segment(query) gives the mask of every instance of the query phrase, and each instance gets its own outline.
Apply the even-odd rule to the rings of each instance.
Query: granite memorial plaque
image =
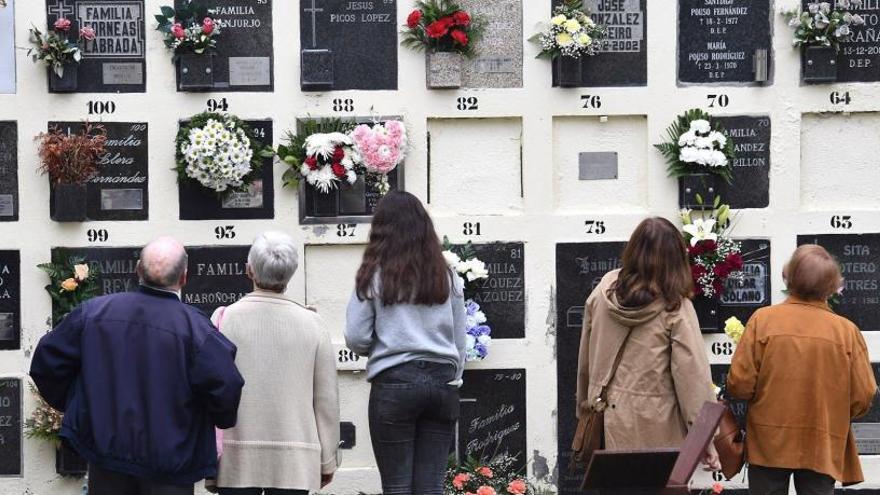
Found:
[[[23,464],[22,445],[23,435],[22,380],[18,378],[6,377],[0,379],[0,477],[9,476],[19,477],[23,475]]]
[[[580,86],[585,87],[646,86],[647,82],[647,0],[584,0],[584,9],[595,23],[607,26],[607,36],[600,51],[595,55],[584,59]],[[553,6],[560,4],[561,0],[554,0]]]
[[[13,121],[0,121],[0,222],[9,221],[18,221],[19,215],[18,172],[17,141],[18,137],[17,128],[17,123]]]
[[[226,92],[243,91],[273,91],[274,69],[273,59],[272,0],[197,0],[212,10],[212,15],[220,29],[220,34],[217,38],[217,48],[213,63],[214,90]],[[181,7],[185,2],[181,0],[175,0],[175,7]]]
[[[53,248],[51,256],[53,262],[64,262],[72,256],[83,257],[90,266],[93,272],[96,273],[101,295],[105,295],[136,290],[140,286],[136,269],[141,247],[130,247],[96,248],[90,247],[88,248]]]
[[[397,0],[358,1],[340,0],[300,0],[300,38],[302,51],[302,87],[303,91],[318,90],[397,90],[398,46]],[[332,75],[332,84],[315,84],[310,78],[325,80]],[[327,62],[332,62],[332,67],[327,66]]]
[[[87,216],[89,220],[104,221],[148,220],[148,123],[101,122],[107,133],[106,153],[98,159],[99,174],[87,183]],[[49,127],[57,126],[68,134],[81,132],[82,122],[50,122]],[[53,194],[50,198],[50,208],[54,211]]]
[[[797,240],[798,245],[809,244],[818,244],[827,249],[840,263],[842,274],[845,279],[843,291],[836,302],[832,304],[835,311],[851,320],[863,331],[880,331],[880,273],[877,268],[880,264],[880,234],[838,234],[816,235],[798,235]]]
[[[680,83],[710,84],[715,83],[750,83],[761,82],[760,74],[768,72],[756,64],[769,55],[772,46],[771,42],[772,26],[771,19],[775,14],[770,7],[770,2],[749,0],[678,0],[678,79]]]
[[[719,387],[724,388],[730,368],[730,364],[710,364],[713,383]],[[746,424],[747,401],[743,400],[733,400],[730,405],[739,426],[739,427],[744,429]]]
[[[14,94],[16,90],[15,38],[14,20],[15,4],[15,0],[6,0],[6,7],[0,6],[0,94]]]
[[[464,382],[460,390],[461,412],[456,433],[455,452],[458,461],[464,461],[470,458],[486,460],[496,455],[506,454],[516,457],[524,473],[527,461],[526,410],[526,371],[521,369],[465,370],[463,378]]]
[[[81,27],[90,26],[96,31],[96,39],[82,46],[83,58],[78,68],[78,92],[89,93],[117,93],[144,92],[146,87],[145,36],[145,0],[123,0],[111,2],[103,0],[46,0],[47,10],[47,22],[50,27],[58,18],[63,17],[72,21],[71,32],[77,32]]]
[[[188,182],[179,184],[180,220],[246,219],[269,219],[274,218],[273,158],[264,158],[259,178],[252,183],[246,191],[232,192],[225,194],[218,194],[196,183]],[[253,129],[258,141],[264,145],[271,146],[273,141],[272,120],[247,120],[246,123]]]
[[[605,243],[561,243],[556,245],[556,321],[557,405],[558,458],[559,474],[558,486],[560,495],[579,495],[582,476],[570,474],[566,469],[571,459],[571,444],[576,426],[576,387],[579,344],[584,315],[584,303],[589,295],[607,272],[621,267],[621,255],[625,246],[625,242],[609,242]]]
[[[733,183],[729,185],[721,181],[719,193],[723,201],[729,204],[733,209],[756,208],[765,208],[769,205],[771,125],[769,117],[737,116],[733,117],[715,117],[714,119],[721,123],[735,143],[736,158],[732,161],[733,175]]]
[[[705,313],[709,308],[696,301],[695,305],[699,319],[703,325],[703,333],[723,333],[724,323],[729,317],[735,317],[739,319],[745,324],[755,311],[760,308],[771,305],[772,291],[771,292],[770,240],[740,240],[744,262],[744,267],[740,278],[729,277],[725,285],[725,291],[718,302],[718,316],[714,319]],[[707,324],[711,319],[718,322],[717,328]]]
[[[492,339],[515,338],[525,338],[525,306],[524,243],[494,243],[473,245],[477,258],[485,262],[490,277],[483,281],[479,289],[474,296],[475,302],[480,305],[487,318],[492,331]]]
[[[20,255],[19,251],[5,250],[0,250],[0,350],[15,350],[20,348],[21,322],[21,302]]]
[[[246,274],[247,255],[251,246],[242,246],[202,247],[187,247],[188,258],[188,281],[182,292],[182,301],[196,307],[210,316],[217,308],[235,303],[242,297],[253,290],[253,284]]]
[[[880,454],[880,396],[875,396],[871,409],[866,415],[854,420],[853,429],[856,440],[856,445],[860,454]],[[880,363],[872,363],[875,380],[880,380]]]
[[[483,37],[475,44],[476,56],[471,59],[465,58],[462,74],[462,88],[521,88],[523,83],[522,69],[523,65],[523,0],[495,0],[488,2],[481,0],[464,0],[459,4],[473,16],[483,16],[487,21]]]
[[[876,0],[864,0],[860,8],[849,8],[850,13],[862,15],[866,24],[862,26],[851,26],[853,33],[850,41],[842,43],[837,62],[837,82],[869,82],[880,81],[880,3]],[[808,2],[804,0],[802,5],[806,6]]]
[[[618,178],[618,152],[579,152],[579,180],[609,180]]]

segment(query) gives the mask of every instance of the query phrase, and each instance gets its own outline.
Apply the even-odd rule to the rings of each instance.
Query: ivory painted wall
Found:
[[[525,242],[526,338],[494,342],[491,357],[473,368],[525,368],[527,372],[528,453],[538,452],[556,470],[556,384],[555,343],[556,327],[554,246],[560,242],[623,241],[645,215],[677,216],[677,185],[667,177],[662,157],[651,148],[674,117],[687,108],[708,106],[707,94],[727,94],[731,103],[715,115],[769,115],[772,120],[772,164],[769,208],[741,211],[736,236],[772,240],[774,301],[781,301],[781,268],[801,233],[835,233],[829,223],[830,215],[851,214],[855,232],[880,232],[880,135],[880,84],[800,86],[798,53],[790,48],[790,32],[781,16],[774,17],[774,83],[765,87],[676,86],[676,10],[671,0],[649,2],[647,88],[551,89],[550,64],[533,59],[537,48],[524,40],[524,83],[521,89],[434,91],[424,89],[424,55],[399,49],[399,91],[348,91],[306,95],[299,90],[299,25],[297,1],[274,1],[275,92],[215,94],[227,98],[231,112],[245,118],[272,118],[276,139],[300,117],[347,115],[333,112],[332,98],[353,98],[356,115],[403,115],[413,143],[406,162],[406,189],[427,201],[430,184],[431,209],[439,232],[457,240]],[[281,189],[280,166],[276,166],[276,219],[267,221],[179,221],[176,178],[171,170],[176,120],[204,110],[208,95],[176,93],[172,63],[148,19],[146,94],[100,95],[96,94],[48,95],[44,70],[31,65],[25,46],[29,24],[44,25],[44,1],[17,1],[15,7],[17,94],[0,95],[0,120],[18,121],[20,222],[0,224],[0,249],[20,250],[22,271],[22,350],[0,352],[0,376],[25,377],[35,344],[46,331],[51,302],[43,290],[44,277],[34,266],[49,259],[51,246],[87,246],[86,229],[103,228],[110,233],[106,246],[137,246],[160,234],[171,234],[188,245],[216,245],[215,226],[234,224],[237,236],[231,244],[246,244],[261,231],[280,228],[298,241],[304,260],[289,289],[293,298],[317,306],[337,342],[341,340],[344,310],[369,227],[359,224],[353,237],[337,238],[335,226],[299,226],[296,192]],[[150,221],[146,222],[100,222],[64,225],[49,221],[48,180],[38,175],[33,136],[44,130],[48,121],[83,119],[90,100],[115,101],[118,110],[106,121],[149,122]],[[344,465],[328,493],[379,493],[366,422],[367,385],[362,374],[344,370],[340,374],[343,419],[358,424],[357,448],[344,452]],[[24,440],[24,478],[0,479],[0,494],[69,495],[79,493],[81,483],[56,477],[52,447],[35,441]],[[577,182],[577,152],[611,148],[621,153],[618,181]],[[523,0],[526,38],[547,15],[549,0]],[[880,457],[862,459],[869,480],[863,487],[880,488]],[[603,220],[608,230],[602,235],[585,234],[584,220]],[[580,95],[601,95],[601,110],[583,110]],[[456,100],[461,96],[479,98],[479,110],[459,111]],[[849,91],[853,101],[846,106],[831,103],[829,93],[836,90]],[[469,238],[463,235],[463,222],[480,222],[482,236]],[[880,334],[866,334],[873,359],[880,360]],[[164,1],[146,0],[146,13],[157,11]],[[403,0],[397,7],[401,23],[411,5]],[[427,166],[427,132],[431,132],[431,168]],[[701,473],[695,483],[706,488],[712,480]],[[25,415],[34,404],[25,392]],[[706,337],[707,353],[712,343],[725,337]],[[774,9],[798,3],[777,1]],[[730,359],[711,356],[713,364]],[[833,148],[822,141],[839,140]]]

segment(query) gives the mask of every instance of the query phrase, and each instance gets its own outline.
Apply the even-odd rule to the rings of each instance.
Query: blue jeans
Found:
[[[381,478],[384,495],[442,495],[448,458],[455,438],[455,429],[460,409],[458,388],[446,384],[455,379],[455,366],[424,361],[413,361],[382,372],[373,379],[369,403],[369,421],[373,448]]]

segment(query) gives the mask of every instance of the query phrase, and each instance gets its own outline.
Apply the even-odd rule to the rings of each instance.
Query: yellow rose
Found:
[[[573,43],[573,38],[567,33],[563,32],[556,36],[556,41],[558,45],[563,46],[568,46]]]
[[[81,282],[85,280],[89,277],[89,266],[86,264],[78,264],[74,266],[74,272],[76,281]]]
[[[559,26],[565,23],[567,19],[565,15],[560,14],[556,16],[551,19],[551,23],[554,25]]]
[[[739,319],[735,317],[731,317],[725,321],[725,326],[724,331],[733,342],[738,344],[742,338],[745,328],[743,324]]]
[[[61,287],[62,291],[66,291],[71,292],[77,289],[78,285],[77,281],[73,278],[68,278],[61,283]]]
[[[586,34],[582,34],[578,36],[577,40],[579,44],[583,46],[587,46],[591,44],[592,42],[592,38]]]
[[[581,29],[581,24],[575,19],[569,19],[564,24],[564,29],[570,33],[575,33]]]

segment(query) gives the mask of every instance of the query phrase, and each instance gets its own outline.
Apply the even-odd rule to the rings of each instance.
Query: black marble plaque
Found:
[[[854,33],[851,40],[841,44],[841,49],[838,55],[838,72],[837,81],[842,82],[869,82],[880,81],[880,3],[876,0],[864,0],[861,8],[850,8],[851,13],[861,15],[866,22],[863,26],[850,26]],[[804,0],[802,2],[805,8],[808,1]]]
[[[183,301],[196,307],[210,316],[218,307],[232,304],[253,290],[253,284],[246,274],[246,263],[250,246],[212,247],[188,247],[188,281],[182,292]]]
[[[77,33],[82,26],[89,26],[95,29],[96,40],[83,45],[83,59],[78,68],[78,92],[91,93],[117,93],[144,92],[146,87],[145,38],[145,5],[143,0],[122,0],[110,2],[103,0],[46,0],[48,25],[52,26],[60,16],[72,20],[71,33]]]
[[[274,187],[273,158],[264,158],[260,177],[252,184],[247,192],[237,192],[221,195],[191,180],[179,185],[180,220],[246,219],[274,219]],[[260,143],[271,147],[273,140],[272,120],[247,120],[246,123],[251,127]]]
[[[522,369],[499,369],[495,370],[466,370],[463,377],[464,383],[460,389],[461,405],[461,414],[457,430],[456,452],[457,458],[461,461],[471,458],[485,460],[490,459],[494,456],[504,454],[515,456],[524,471],[527,463],[526,408],[526,371]]]
[[[302,50],[330,50],[332,62],[333,90],[397,90],[398,54],[397,0],[354,2],[347,0],[299,0],[300,12],[300,37]],[[327,74],[327,67],[302,66],[303,73],[315,75]],[[328,57],[305,57],[303,64],[325,63]]]
[[[22,434],[23,423],[22,418],[22,379],[9,377],[0,379],[0,447],[0,476],[19,476],[23,475]]]
[[[101,122],[107,132],[106,153],[98,160],[99,174],[87,184],[87,216],[89,220],[104,221],[148,220],[148,123]],[[50,122],[49,127],[57,126],[68,134],[81,132],[82,126],[81,122]],[[50,209],[54,212],[54,195],[50,195]]]
[[[599,24],[607,26],[607,37],[601,49],[597,55],[585,58],[583,66],[580,86],[585,87],[646,86],[647,82],[647,0],[586,0],[583,5],[593,21]],[[553,6],[561,4],[561,0],[553,0]]]
[[[559,478],[558,485],[560,495],[573,495],[582,493],[579,488],[583,477],[570,474],[567,470],[571,457],[571,445],[577,423],[575,412],[576,406],[576,389],[579,346],[584,314],[584,302],[606,273],[621,266],[621,255],[625,246],[624,241],[603,243],[561,243],[556,246],[556,352],[557,378],[557,429]]]
[[[20,348],[21,323],[20,256],[19,251],[5,250],[0,250],[0,350],[14,350]]]
[[[679,0],[678,49],[678,79],[680,83],[755,83],[754,55],[760,49],[771,51],[771,18],[774,14],[768,1],[760,0],[727,0],[722,2],[714,0]]]
[[[214,90],[227,92],[240,91],[272,91],[274,79],[272,17],[273,0],[200,0],[196,3],[203,4],[213,11],[212,15],[221,31],[217,39],[217,49],[213,64]],[[175,0],[175,7],[179,8],[185,3],[181,0]]]
[[[525,292],[524,269],[524,243],[494,243],[488,244],[474,245],[476,256],[485,263],[490,277],[483,281],[474,298],[486,315],[492,331],[492,339],[525,338]]]
[[[93,271],[97,270],[97,277],[101,295],[105,295],[136,290],[138,286],[138,277],[136,271],[137,263],[140,253],[141,247],[116,247],[112,248],[52,248],[51,260],[57,263],[64,262],[72,256],[84,257]]]
[[[842,273],[845,279],[844,289],[838,303],[834,304],[834,310],[852,321],[863,331],[880,331],[880,273],[877,268],[880,264],[880,234],[838,234],[816,235],[798,235],[797,240],[798,245],[809,244],[819,244],[828,250],[840,263]]]
[[[17,221],[19,217],[18,178],[17,141],[18,136],[17,129],[17,123],[13,121],[0,121],[0,222]]]
[[[729,372],[730,366],[729,364],[710,364],[713,383],[717,386],[723,388],[726,384],[727,376]],[[733,400],[730,404],[735,417],[740,428],[745,428],[746,423],[747,401],[743,400]]]
[[[732,209],[761,208],[769,206],[771,124],[770,118],[766,116],[735,116],[731,117],[714,117],[727,131],[735,145],[736,157],[733,161],[733,183],[729,185],[720,180],[720,194],[722,201],[730,205]]]

